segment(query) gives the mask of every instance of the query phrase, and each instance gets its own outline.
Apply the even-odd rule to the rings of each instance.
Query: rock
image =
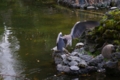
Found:
[[[119,66],[118,65],[118,61],[109,61],[111,60],[107,61],[105,65],[104,65],[106,72],[107,75],[118,76],[120,75],[120,69],[118,68]]]
[[[71,53],[76,52],[80,54],[80,49],[76,48],[78,49],[76,49]]]
[[[86,74],[90,73],[95,72],[97,71],[97,67],[93,66],[88,66],[85,68],[81,68],[80,71],[81,74]]]
[[[75,71],[79,70],[79,67],[77,66],[71,66],[70,69]]]
[[[104,66],[104,67],[106,71],[107,76],[108,75],[119,76],[120,74],[120,52],[116,52],[112,54],[112,58],[105,63]]]
[[[79,63],[73,60],[69,62],[68,65],[71,66],[77,66],[78,64]]]
[[[70,55],[73,56],[77,56],[78,58],[80,53],[76,52],[78,51],[73,51]]]
[[[66,59],[67,57],[67,55],[66,54],[62,54],[61,57],[62,59]]]
[[[110,10],[118,9],[117,8],[117,7],[111,7]]]
[[[102,69],[103,68],[105,63],[107,62],[103,61],[97,64],[99,65],[95,66],[99,68],[97,69]]]
[[[97,67],[95,66],[89,66],[86,68],[88,71],[88,73],[96,72],[97,71]]]
[[[80,47],[79,46],[83,47],[84,45],[84,43],[80,42],[76,44],[76,47]]]
[[[60,57],[54,57],[54,60],[55,64],[62,64],[63,63],[63,59]]]
[[[79,52],[77,53],[84,54],[85,52],[84,47],[84,43],[80,42],[78,43],[77,43],[75,47],[76,49],[75,48],[74,52]]]
[[[57,67],[58,72],[59,71],[63,71],[62,64],[58,64]]]
[[[105,58],[110,59],[111,57],[112,52],[115,51],[114,45],[112,44],[108,44],[104,46],[101,53],[104,57]]]
[[[116,52],[111,55],[112,60],[120,60],[120,52]]]
[[[93,58],[93,56],[84,54],[82,56],[82,53],[79,57],[87,62],[87,65]]]
[[[70,56],[66,58],[70,61],[75,60],[73,61],[78,61],[79,63],[80,59],[80,58],[76,56]]]
[[[66,65],[68,65],[69,61],[67,59],[63,59],[63,63]]]
[[[88,64],[84,61],[86,60],[82,60],[82,58],[78,64],[79,67],[81,67],[85,68],[87,65]]]
[[[117,68],[117,62],[119,61],[112,61],[110,60],[106,62],[104,66],[105,68],[109,68],[114,69],[112,68]]]
[[[97,66],[98,64],[99,63],[103,62],[104,58],[101,54],[92,59],[89,63],[90,66]]]
[[[70,69],[70,71],[71,69],[70,74],[75,75],[79,74],[80,72],[79,73],[80,68],[77,66],[71,66]]]
[[[57,66],[57,70],[61,72],[68,72],[66,73],[70,72],[70,68],[67,66],[63,66],[65,65],[58,64]]]
[[[85,51],[83,47],[81,47],[79,51],[81,55],[82,54],[85,54]]]
[[[120,52],[116,52],[111,55],[111,59],[107,60],[107,63],[104,59],[103,55],[101,54],[93,58],[93,57],[87,54],[81,54],[77,52],[73,52],[70,54],[62,53],[58,52],[54,52],[54,59],[56,66],[57,64],[57,69],[58,71],[68,73],[74,75],[80,74],[84,74],[94,72],[102,72],[102,73],[106,72],[106,74],[111,74],[116,73],[114,74],[120,73],[120,65],[118,65],[118,64],[120,57]]]
[[[93,6],[88,6],[87,9],[95,9],[95,7]]]
[[[97,72],[103,73],[106,72],[105,68],[100,68],[102,69],[98,69]]]

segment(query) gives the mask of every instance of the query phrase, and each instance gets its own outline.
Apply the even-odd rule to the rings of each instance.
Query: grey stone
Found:
[[[71,66],[70,69],[73,70],[79,70],[79,67],[77,66]]]
[[[101,63],[104,59],[104,58],[101,54],[92,59],[89,63],[89,65],[96,66],[99,64],[97,63]]]
[[[63,66],[65,65],[58,64],[57,66],[57,70],[63,72],[68,72],[66,73],[70,72],[70,68],[67,66]]]
[[[79,63],[73,60],[67,64],[69,64],[69,66],[77,66],[78,64]]]

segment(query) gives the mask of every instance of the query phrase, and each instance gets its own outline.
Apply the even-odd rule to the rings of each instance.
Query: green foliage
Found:
[[[95,42],[97,44],[102,46],[105,42],[114,44],[119,45],[120,45],[120,31],[119,33],[120,29],[120,10],[116,9],[117,10],[113,10],[106,13],[103,17],[100,22],[100,26],[95,28],[92,32],[88,33],[90,34],[88,35],[90,40]]]

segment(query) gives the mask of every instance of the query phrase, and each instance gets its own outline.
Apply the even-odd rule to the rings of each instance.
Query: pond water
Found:
[[[81,11],[78,9],[70,9],[62,7],[59,5],[52,5],[56,3],[51,1],[47,2],[39,0],[2,0],[0,4],[0,76],[1,74],[0,80],[80,80],[94,80],[92,79],[99,80],[110,80],[109,78],[105,79],[105,75],[97,74],[93,74],[97,76],[79,77],[75,77],[73,76],[71,77],[67,75],[58,76],[56,77],[57,72],[56,69],[55,64],[54,66],[52,58],[51,54],[52,54],[51,48],[52,48],[57,45],[56,44],[56,38],[59,32],[62,31],[64,35],[65,34],[69,34],[71,29],[75,23],[76,22],[80,20],[80,21],[89,20],[100,20],[102,15],[104,11]],[[43,4],[40,3],[45,3]]]

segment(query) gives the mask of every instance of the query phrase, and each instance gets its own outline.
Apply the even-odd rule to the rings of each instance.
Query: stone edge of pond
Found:
[[[59,2],[57,3],[66,7],[78,9],[92,10],[104,9],[108,9],[113,10],[113,9],[120,8],[120,6],[116,3],[118,2],[113,2],[116,4],[112,5],[111,4],[112,2],[107,3],[105,2],[93,4],[92,5],[86,4],[81,4],[83,5],[79,4],[78,0],[77,2],[68,0],[60,0],[56,1]]]

